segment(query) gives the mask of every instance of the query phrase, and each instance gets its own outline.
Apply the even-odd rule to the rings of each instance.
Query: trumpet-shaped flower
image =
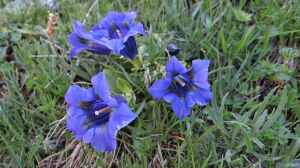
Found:
[[[85,143],[91,144],[97,151],[108,152],[112,151],[117,147],[116,137],[118,130],[126,126],[136,118],[136,114],[132,112],[125,99],[121,96],[111,96],[109,86],[106,80],[106,78],[103,72],[101,72],[91,78],[92,86],[91,88],[85,88],[75,85],[70,86],[68,90],[65,95],[65,100],[68,104],[67,115],[67,127],[75,136],[76,140],[81,140]]]
[[[134,21],[137,15],[136,12],[108,12],[108,14],[103,18],[101,22],[93,26],[90,31],[87,32],[84,27],[84,25],[77,21],[73,23],[73,32],[69,36],[69,42],[73,47],[71,50],[69,57],[71,59],[75,57],[78,54],[83,51],[87,51],[98,54],[106,55],[110,54],[121,55],[129,58],[134,59],[137,54],[137,46],[135,36],[139,34],[144,35],[145,34],[143,25]]]
[[[212,98],[212,94],[210,90],[210,85],[208,82],[208,72],[209,60],[201,60],[197,59],[192,61],[192,66],[190,70],[186,69],[178,60],[175,56],[172,56],[166,66],[166,73],[167,71],[166,78],[155,81],[149,89],[150,94],[156,99],[158,100],[162,99],[171,104],[173,110],[178,118],[181,120],[189,115],[192,107],[196,104],[203,106],[209,103]]]

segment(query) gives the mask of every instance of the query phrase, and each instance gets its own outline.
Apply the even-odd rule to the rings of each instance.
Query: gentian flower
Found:
[[[136,12],[108,12],[108,14],[103,18],[101,22],[92,27],[92,29],[88,32],[84,31],[84,26],[79,22],[75,22],[73,25],[73,32],[69,37],[69,42],[73,47],[70,54],[70,58],[72,58],[82,51],[86,50],[94,53],[107,55],[111,53],[117,55],[121,55],[129,58],[134,59],[137,54],[137,45],[135,40],[135,36],[139,34],[144,35],[145,34],[143,25],[134,21],[137,15]]]
[[[75,135],[75,139],[79,140],[83,140],[84,143],[91,144],[93,148],[97,151],[108,152],[112,151],[117,147],[116,139],[117,131],[126,126],[136,118],[136,114],[132,112],[125,99],[121,96],[111,96],[110,89],[105,76],[103,72],[101,72],[91,78],[92,88],[83,88],[77,85],[70,86],[65,96],[65,100],[68,104],[67,115],[67,128]]]
[[[104,17],[100,23],[92,28],[92,31],[107,30],[108,34],[107,38],[109,41],[109,48],[111,48],[114,54],[121,55],[122,55],[129,58],[134,59],[137,54],[137,47],[136,43],[135,38],[134,36],[140,34],[140,35],[144,35],[145,34],[143,24],[135,22],[135,19],[137,16],[136,12],[117,12],[111,11]]]
[[[173,110],[178,118],[181,120],[188,116],[192,107],[196,104],[203,106],[209,103],[212,98],[212,94],[210,90],[210,85],[208,82],[208,72],[209,60],[193,60],[191,69],[186,69],[178,60],[175,56],[172,56],[166,66],[166,73],[167,71],[166,78],[155,81],[149,89],[150,94],[156,99],[158,100],[162,99],[171,104]]]
[[[105,34],[108,33],[104,30],[95,32],[87,32],[85,29],[84,25],[78,21],[74,21],[76,22],[73,22],[73,31],[69,36],[68,40],[69,42],[73,47],[70,52],[69,56],[69,60],[73,59],[73,58],[81,52],[86,51],[102,55],[107,55],[111,53],[111,51],[106,45],[105,40],[104,42]]]

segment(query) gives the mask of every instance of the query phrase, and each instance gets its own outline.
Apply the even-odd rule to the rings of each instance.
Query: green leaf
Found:
[[[278,105],[277,108],[274,113],[270,114],[269,118],[268,119],[268,120],[263,127],[263,130],[265,130],[272,127],[276,122],[282,114],[283,111],[288,101],[287,88],[285,87],[280,96],[280,100]]]
[[[116,79],[116,88],[126,96],[126,99],[127,97],[129,101],[133,99],[135,99],[135,97],[132,89],[130,84],[125,80],[124,79],[119,77],[119,78]]]
[[[107,79],[109,84],[110,84],[110,88],[112,92],[114,92],[118,90],[116,82],[118,74],[116,73],[112,70],[108,69],[107,69],[102,70],[104,71],[106,78]]]
[[[204,161],[201,166],[201,168],[204,168],[208,167],[208,164],[211,157],[211,152],[209,155]]]
[[[296,114],[297,118],[300,119],[300,104],[296,104],[293,108],[293,110]]]
[[[251,20],[251,18],[252,14],[249,14],[240,9],[233,9],[233,12],[237,20],[241,22],[247,22]]]
[[[242,38],[237,43],[236,49],[236,53],[238,53],[244,49],[254,40],[255,40],[255,32],[256,28],[255,30],[256,27],[254,26],[252,26],[248,28],[247,29]]]
[[[140,70],[143,66],[143,59],[141,55],[139,54],[135,60],[131,61],[131,62],[133,66],[132,70],[135,71],[136,71]]]
[[[116,85],[117,89],[121,91],[126,94],[131,93],[132,91],[131,87],[127,81],[121,78],[117,78],[116,83]]]
[[[253,137],[252,141],[260,148],[262,149],[266,146],[257,138]]]

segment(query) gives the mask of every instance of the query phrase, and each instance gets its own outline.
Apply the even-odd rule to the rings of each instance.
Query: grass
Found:
[[[3,10],[0,16],[0,48],[3,56],[0,60],[0,167],[181,167],[289,167],[300,167],[300,128],[299,124],[300,114],[299,71],[300,1],[268,0],[240,1],[214,0],[167,0],[163,1],[153,0],[107,0],[95,1],[60,0],[59,21],[52,40],[46,38],[44,30],[47,24],[48,13],[46,8],[39,5],[34,5],[17,12],[8,12]],[[111,81],[117,81],[112,87],[114,92],[126,95],[132,108],[140,117],[118,134],[118,149],[112,154],[96,153],[90,146],[74,140],[72,134],[65,129],[65,104],[63,98],[65,91],[72,82],[87,82],[100,68],[106,71]],[[103,17],[110,10],[135,10],[139,12],[139,20],[144,23],[148,31],[147,37],[138,37],[139,53],[138,58],[133,61],[117,58],[107,59],[95,57],[96,62],[90,54],[80,55],[80,62],[67,63],[66,58],[70,48],[67,43],[67,37],[71,30],[72,20],[85,20],[87,25],[92,25]],[[167,58],[164,53],[164,49],[169,42],[176,43],[182,50],[178,57],[189,65],[193,59],[206,58],[211,60],[209,80],[212,85],[214,99],[207,107],[194,107],[191,117],[179,122],[167,103],[154,101],[146,90],[151,83],[162,76]],[[4,6],[9,0],[0,0],[0,6]],[[49,55],[52,57],[35,57],[41,55]],[[12,61],[6,61],[12,56],[16,58]],[[9,47],[14,52],[7,52]]]

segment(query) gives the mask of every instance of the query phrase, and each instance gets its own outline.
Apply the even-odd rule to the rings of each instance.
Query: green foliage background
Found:
[[[47,39],[45,30],[48,17],[48,9],[35,3],[21,10],[14,11],[0,10],[0,75],[0,167],[148,167],[296,167],[300,167],[299,153],[300,145],[300,126],[299,77],[300,1],[296,0],[231,0],[105,0],[97,1],[59,0],[59,20],[52,40]],[[74,140],[72,135],[65,128],[65,104],[63,98],[65,92],[71,83],[79,83],[84,86],[88,86],[90,77],[100,70],[105,71],[112,85],[113,92],[125,95],[134,111],[139,115],[138,119],[120,132],[118,138],[119,147],[114,153],[108,154],[97,153],[90,147]],[[79,60],[68,64],[66,60],[70,47],[67,43],[67,37],[71,30],[72,20],[86,21],[88,27],[97,22],[110,10],[126,11],[135,9],[139,14],[138,20],[144,23],[148,31],[147,37],[138,37],[139,56],[133,61],[115,57],[111,58],[97,57],[87,53],[81,55]],[[209,78],[215,98],[207,107],[194,107],[191,117],[182,122],[178,121],[168,104],[154,101],[147,92],[148,86],[155,80],[164,75],[164,65],[168,62],[163,50],[169,42],[176,43],[182,50],[178,57],[188,66],[193,59],[211,59]],[[8,46],[12,48],[15,60],[8,62],[6,57],[11,56],[7,51]],[[2,10],[9,0],[0,0]]]

